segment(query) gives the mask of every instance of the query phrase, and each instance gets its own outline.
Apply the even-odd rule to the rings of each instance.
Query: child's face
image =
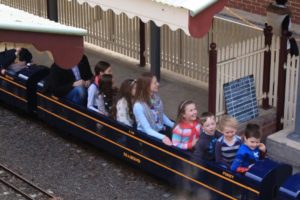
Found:
[[[227,126],[228,127],[224,127],[222,131],[223,134],[225,138],[229,139],[233,138],[236,134],[236,130],[237,131],[235,128]]]
[[[197,115],[198,113],[196,107],[197,106],[193,103],[191,104],[189,104],[185,106],[185,108],[183,116],[184,120],[189,121],[187,122],[192,122],[196,120],[197,119]]]
[[[245,145],[246,145],[252,150],[256,149],[259,145],[260,143],[260,138],[250,137],[248,139],[245,137],[244,136],[244,141]]]
[[[105,74],[111,75],[112,73],[112,69],[113,68],[109,67],[102,73]]]
[[[132,85],[131,93],[132,97],[134,97],[136,92],[136,83],[134,83],[133,87]]]
[[[159,82],[158,82],[156,77],[154,76],[152,79],[150,86],[150,91],[151,93],[156,92],[158,92],[159,84]]]
[[[216,122],[214,117],[207,117],[207,118],[203,125],[203,128],[206,133],[210,135],[213,135],[216,129]]]
[[[105,71],[100,71],[100,74],[99,72],[100,77],[104,75],[104,74],[108,75],[112,75],[112,69],[110,65]]]

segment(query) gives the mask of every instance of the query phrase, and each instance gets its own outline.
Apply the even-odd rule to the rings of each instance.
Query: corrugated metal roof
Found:
[[[189,10],[192,17],[196,15],[210,6],[218,1],[219,0],[151,0],[153,1],[171,6],[177,7],[181,7]]]
[[[64,34],[73,35],[86,35],[87,31],[83,29],[68,26],[37,16],[2,4],[0,4],[0,29],[14,30],[25,31],[41,32],[48,33]]]

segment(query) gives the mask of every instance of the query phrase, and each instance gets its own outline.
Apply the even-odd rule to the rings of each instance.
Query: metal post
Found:
[[[151,71],[157,78],[157,80],[160,80],[160,28],[152,21],[151,20],[150,27],[151,28],[150,35],[151,33],[150,40],[151,38],[150,54]]]
[[[144,67],[146,63],[145,52],[146,54],[145,49],[145,23],[141,20],[139,20],[139,24],[140,30],[139,34],[140,38],[140,62],[139,66],[142,67]]]
[[[269,91],[270,81],[270,74],[271,56],[271,52],[270,48],[268,50],[264,52],[264,60],[263,79],[263,93],[267,95],[266,96],[263,100],[262,105],[263,109],[268,109],[270,108],[268,95]],[[265,24],[264,32],[265,40],[265,46],[271,47],[272,39],[272,27]]]
[[[286,70],[284,69],[284,65],[287,59],[287,30],[286,32],[285,30],[280,39],[280,47],[279,60],[278,79],[278,90],[277,97],[276,124],[276,130],[278,131],[282,129],[283,129],[283,125],[281,122],[282,117],[283,119],[284,111],[285,96],[286,76]]]
[[[216,114],[216,91],[217,73],[217,56],[216,43],[211,43],[210,46],[211,49],[209,51],[209,93],[208,106],[208,110],[214,114]]]
[[[58,22],[58,9],[57,0],[47,0],[47,15],[48,19],[52,20],[53,21]]]

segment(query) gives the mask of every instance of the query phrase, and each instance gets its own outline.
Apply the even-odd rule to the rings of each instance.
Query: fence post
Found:
[[[217,70],[217,56],[216,43],[212,43],[210,44],[209,57],[209,89],[208,110],[214,114],[216,114],[216,96]]]
[[[139,20],[139,24],[140,30],[139,34],[140,38],[139,36],[140,42],[140,62],[139,66],[142,67],[144,67],[146,63],[145,52],[146,54],[145,49],[145,23],[141,20]]]
[[[47,15],[48,19],[52,20],[53,21],[58,22],[58,9],[57,0],[47,0]]]
[[[288,35],[287,37],[288,32],[286,31],[284,31],[281,36],[280,41],[280,48],[279,59],[278,78],[278,88],[277,101],[276,120],[276,127],[277,131],[283,129],[283,125],[281,122],[282,117],[283,119],[284,111],[285,96],[286,76],[286,71],[284,68],[285,63],[287,59],[287,43]]]
[[[268,109],[270,108],[268,95],[269,93],[270,77],[271,53],[271,49],[270,49],[272,41],[272,35],[273,37],[272,31],[272,27],[267,24],[265,24],[264,32],[265,40],[265,46],[268,46],[269,48],[268,50],[264,52],[264,60],[263,79],[263,93],[267,95],[266,96],[263,100],[262,105],[263,109]]]

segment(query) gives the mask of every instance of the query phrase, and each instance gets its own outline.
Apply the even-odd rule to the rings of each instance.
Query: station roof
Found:
[[[224,7],[228,0],[125,0],[77,0],[80,4],[84,3],[88,3],[91,7],[98,6],[105,11],[110,9],[116,14],[124,13],[130,18],[136,17],[140,18],[144,22],[153,21],[157,26],[168,25],[172,31],[173,30],[182,29],[186,34],[195,37],[201,37],[205,35],[209,30],[211,25],[212,19],[215,14],[221,11]]]
[[[40,17],[26,12],[18,9],[12,8],[6,5],[0,4],[0,34],[1,42],[28,43],[32,44],[41,51],[47,50],[51,52],[53,56],[56,63],[60,66],[66,68],[72,67],[79,62],[83,53],[83,37],[87,32],[86,30],[65,25]]]

